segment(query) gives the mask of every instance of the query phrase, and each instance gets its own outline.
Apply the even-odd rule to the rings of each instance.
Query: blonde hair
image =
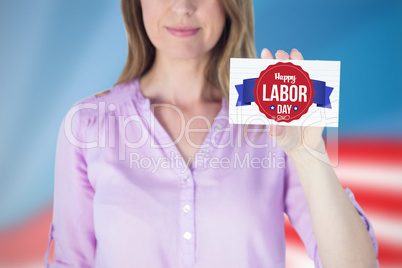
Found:
[[[211,52],[211,57],[205,69],[205,76],[206,80],[219,90],[226,98],[229,94],[229,64],[230,58],[256,58],[254,34],[254,20],[253,9],[251,0],[222,0],[226,15],[226,21],[224,29],[219,40]],[[143,22],[140,0],[121,0],[121,9],[125,26],[128,43],[128,53],[126,62],[121,74],[118,79],[117,84],[129,82],[135,78],[146,73],[151,67],[155,58],[155,48],[147,36]]]

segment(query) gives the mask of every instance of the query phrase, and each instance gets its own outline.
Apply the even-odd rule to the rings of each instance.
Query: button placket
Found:
[[[195,243],[196,239],[195,220],[195,198],[194,200],[195,192],[195,184],[194,173],[197,173],[199,169],[204,169],[203,165],[199,166],[195,166],[193,162],[193,166],[190,172],[186,173],[182,179],[180,197],[180,209],[181,235],[181,247],[182,251],[181,254],[184,264],[188,266],[193,266],[195,263]],[[223,128],[227,123],[223,121],[214,121],[213,125],[206,137],[199,151],[206,161],[212,153],[213,155],[214,148],[211,144],[211,139],[214,135],[214,130],[220,132],[218,136],[222,136]],[[224,116],[226,112],[225,108],[226,106],[225,97],[222,100],[222,108],[217,117]]]
[[[195,228],[194,205],[194,191],[195,185],[191,173],[187,173],[182,175],[182,179],[180,195],[180,216],[181,228],[181,238],[180,236],[181,244],[181,253],[182,259],[186,266],[190,266],[194,265],[195,261]]]

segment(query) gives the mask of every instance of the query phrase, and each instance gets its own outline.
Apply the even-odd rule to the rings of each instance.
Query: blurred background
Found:
[[[71,106],[78,100],[109,88],[115,83],[125,62],[127,48],[119,1],[106,0],[102,1],[1,0],[0,6],[0,99],[2,111],[0,118],[0,267],[43,267],[42,261],[46,250],[52,214],[54,159],[57,135],[63,117]],[[339,136],[330,155],[335,161],[335,169],[344,187],[349,187],[372,223],[379,243],[380,268],[402,267],[402,48],[402,1],[381,0],[296,1],[254,0],[256,31],[256,46],[258,53],[265,47],[274,52],[280,48],[288,52],[293,48],[299,49],[307,60],[341,60],[340,113],[340,126],[332,136]],[[297,235],[287,221],[285,228],[288,242],[287,253],[287,267],[314,267]]]

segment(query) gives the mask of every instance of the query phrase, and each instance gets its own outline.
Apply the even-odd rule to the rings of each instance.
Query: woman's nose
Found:
[[[198,0],[173,0],[172,8],[172,12],[173,12],[179,15],[192,15],[196,9],[196,3],[194,3]]]

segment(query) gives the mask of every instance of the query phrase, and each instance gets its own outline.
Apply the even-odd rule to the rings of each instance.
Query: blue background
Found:
[[[99,1],[1,0],[0,5],[0,96],[1,103],[0,124],[0,229],[5,229],[12,224],[23,220],[52,204],[54,159],[58,129],[66,112],[78,100],[111,87],[115,82],[124,65],[127,49],[125,33],[120,11],[119,1]],[[295,47],[301,51],[306,60],[341,60],[340,138],[345,138],[353,136],[386,139],[393,138],[402,139],[402,1],[345,0],[331,1],[260,1],[255,1],[256,45],[258,54],[264,46],[274,52],[280,48],[288,52]]]

